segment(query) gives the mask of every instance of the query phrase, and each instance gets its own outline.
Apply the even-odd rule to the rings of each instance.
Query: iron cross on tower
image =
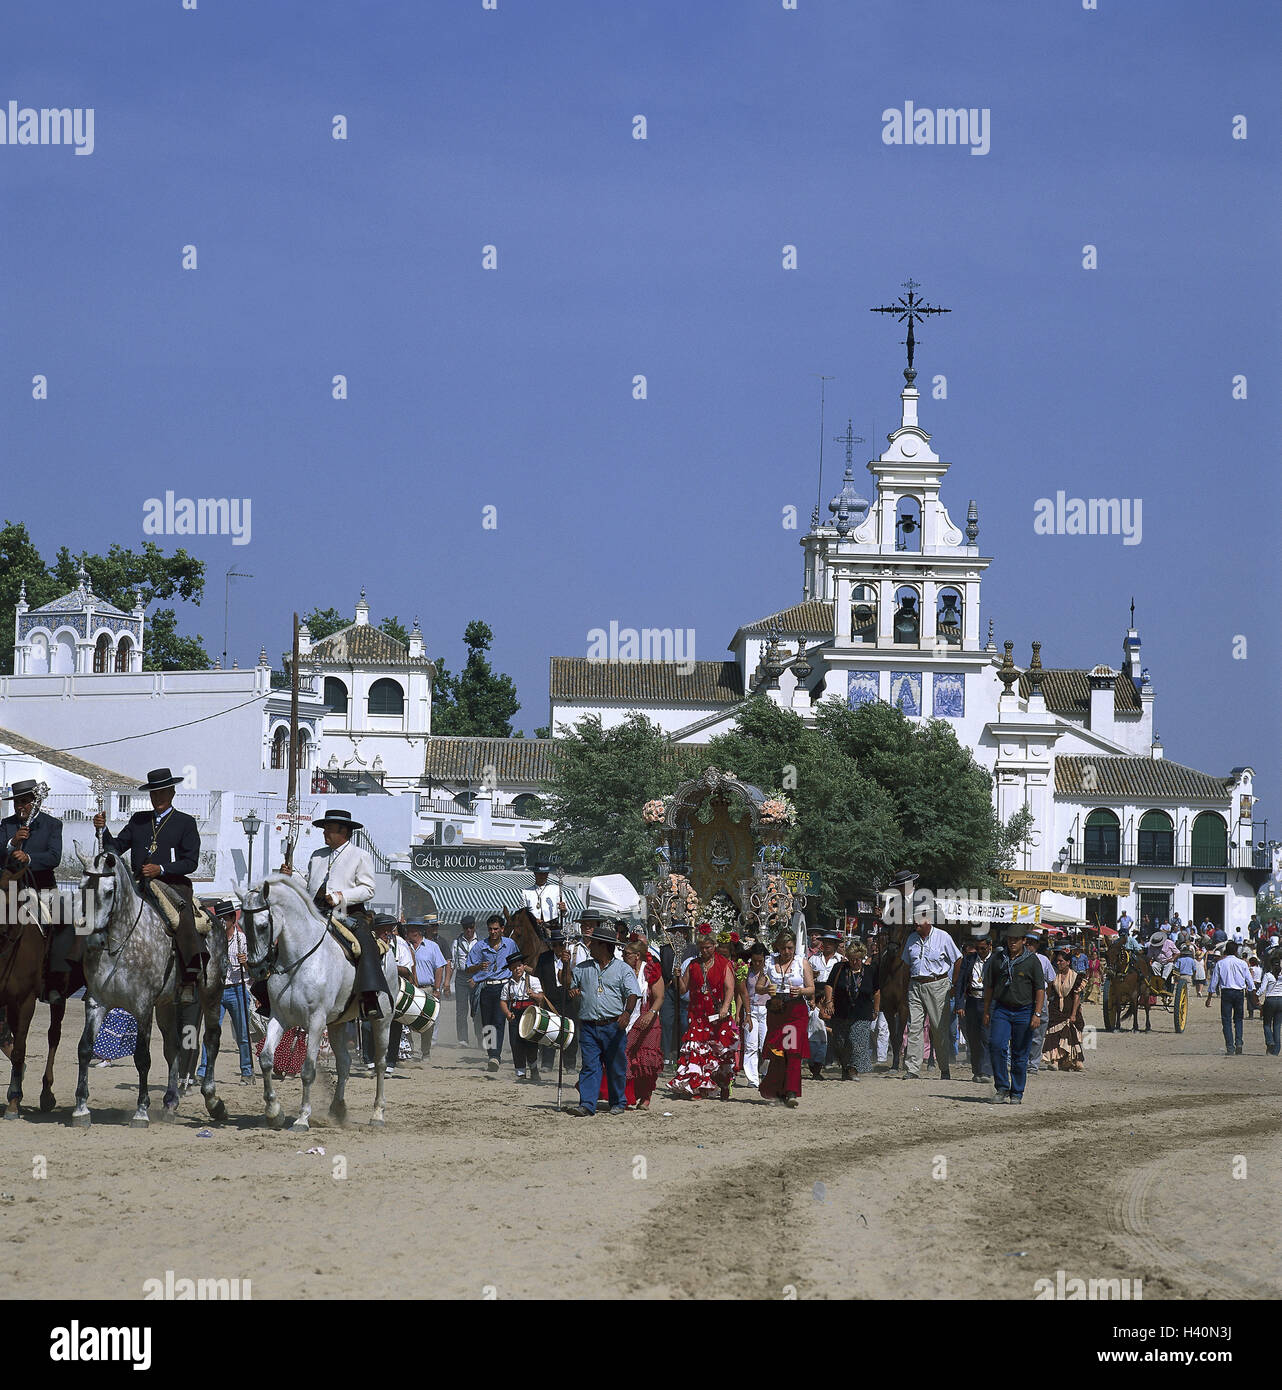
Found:
[[[854,435],[852,421],[848,419],[847,431],[842,435],[833,437],[833,442],[844,443],[846,452],[845,460],[846,464],[847,476],[852,476],[853,462],[853,444],[866,442],[862,437]]]
[[[952,310],[930,305],[915,295],[919,283],[911,279],[902,285],[907,291],[907,295],[899,297],[895,305],[876,307],[870,311],[895,315],[898,322],[907,322],[908,328],[906,339],[901,341],[906,345],[908,366],[904,373],[907,384],[911,387],[915,381],[914,356],[915,343],[914,328],[915,322],[929,315],[945,313]]]

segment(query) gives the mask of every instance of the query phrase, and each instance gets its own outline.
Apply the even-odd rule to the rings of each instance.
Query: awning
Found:
[[[467,913],[475,914],[481,923],[490,913],[503,909],[513,912],[522,905],[521,891],[532,886],[531,873],[521,870],[480,872],[425,870],[398,870],[399,875],[430,895],[442,924],[457,923]],[[577,919],[583,910],[586,887],[582,880],[567,879],[562,886],[570,920]]]

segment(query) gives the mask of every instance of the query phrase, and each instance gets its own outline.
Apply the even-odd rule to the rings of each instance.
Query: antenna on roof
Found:
[[[821,382],[821,401],[819,455],[819,473],[815,517],[817,526],[822,504],[822,495],[823,487],[822,483],[823,467],[825,394],[827,380],[837,379],[833,376],[826,376],[822,374],[811,374],[818,376]]]

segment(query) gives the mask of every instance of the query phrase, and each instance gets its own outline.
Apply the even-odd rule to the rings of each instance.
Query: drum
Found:
[[[519,1023],[519,1034],[523,1041],[553,1048],[564,1048],[573,1042],[575,1035],[575,1020],[555,1013],[543,1006],[531,1005],[522,1011]]]
[[[403,980],[396,1001],[393,1018],[417,1033],[422,1033],[434,1024],[440,1010],[440,1001],[429,996],[425,990],[412,984],[409,980]]]

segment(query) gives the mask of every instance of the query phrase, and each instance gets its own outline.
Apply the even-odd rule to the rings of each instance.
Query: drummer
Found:
[[[502,983],[500,995],[500,1010],[507,1021],[517,1083],[530,1082],[538,1085],[541,1079],[538,1063],[539,1040],[527,1042],[520,1036],[519,1025],[521,1016],[528,1008],[538,1005],[546,1007],[548,1002],[539,979],[531,973],[520,952],[507,956],[507,963],[512,975]]]

